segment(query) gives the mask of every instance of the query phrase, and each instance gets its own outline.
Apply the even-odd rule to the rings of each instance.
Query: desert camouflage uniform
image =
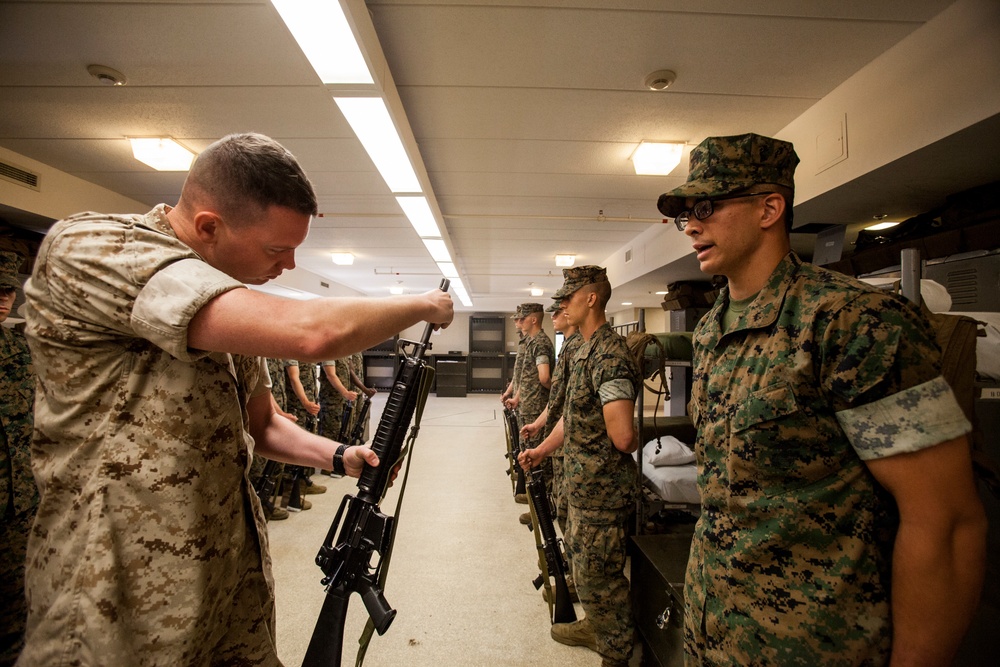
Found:
[[[971,428],[938,370],[939,351],[926,321],[904,301],[836,273],[802,263],[792,252],[781,262],[754,301],[725,333],[720,330],[720,316],[728,299],[725,292],[695,330],[693,388],[690,410],[699,432],[696,447],[702,505],[687,572],[685,638],[688,665],[805,665],[882,665],[888,662],[891,640],[889,587],[893,537],[898,518],[893,500],[875,481],[863,461],[921,449],[966,433]]]
[[[335,367],[335,373],[345,388],[351,389],[350,369],[351,359],[349,357],[322,362],[321,375],[319,382],[319,402],[321,406],[321,411],[319,415],[319,433],[328,438],[339,440],[342,426],[344,410],[347,401],[328,379],[326,373],[326,369],[331,366]]]
[[[622,337],[605,322],[588,340],[582,342],[570,363],[563,416],[565,432],[563,444],[566,488],[569,500],[566,542],[581,603],[596,633],[599,653],[614,660],[627,660],[632,652],[635,628],[629,593],[629,584],[624,574],[625,560],[626,522],[633,508],[637,486],[636,466],[632,457],[616,449],[607,433],[603,413],[603,405],[619,400],[635,401],[640,385],[639,370]]]
[[[292,366],[299,367],[299,379],[307,398],[314,402],[318,402],[318,390],[316,376],[316,364],[309,362],[300,362],[296,360],[284,360],[284,365],[286,369],[286,398],[287,404],[286,411],[296,416],[298,425],[312,433],[317,433],[317,417],[309,413],[298,398],[291,386],[291,383],[287,375],[287,367]]]
[[[547,437],[563,415],[566,393],[566,384],[571,368],[571,361],[577,350],[583,342],[582,335],[577,331],[565,339],[560,349],[552,375],[552,381],[550,389],[547,416],[542,438]],[[568,499],[564,489],[565,485],[563,479],[563,448],[559,447],[549,457],[552,463],[553,487],[557,510],[557,517],[565,519],[568,508]]]
[[[42,498],[29,542],[26,583],[29,600],[28,636],[20,665],[276,665],[273,584],[264,519],[248,477],[253,441],[248,432],[248,399],[270,390],[261,358],[197,351],[187,346],[187,326],[200,307],[218,295],[245,286],[213,268],[176,238],[162,205],[145,215],[81,214],[55,224],[42,243],[33,274],[26,285],[28,338],[38,378],[32,463]]]
[[[24,572],[28,536],[38,503],[38,493],[31,470],[30,455],[35,384],[28,347],[22,333],[0,325],[0,432],[0,507],[3,511],[0,533],[0,600],[3,606],[0,612],[0,665],[13,665],[22,647],[27,611],[24,587]]]

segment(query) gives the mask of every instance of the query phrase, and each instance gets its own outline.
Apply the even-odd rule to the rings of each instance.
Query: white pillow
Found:
[[[673,466],[689,464],[695,461],[696,457],[691,448],[673,436],[666,435],[651,441],[644,448],[643,453],[645,461],[655,466]]]

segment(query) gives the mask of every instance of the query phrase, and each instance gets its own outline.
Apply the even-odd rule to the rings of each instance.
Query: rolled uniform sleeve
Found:
[[[193,350],[187,346],[187,333],[189,322],[204,305],[219,295],[236,288],[245,288],[243,284],[200,260],[191,258],[179,260],[165,267],[152,276],[137,295],[132,312],[131,322],[136,334],[145,338],[178,359],[188,361],[208,354]]]

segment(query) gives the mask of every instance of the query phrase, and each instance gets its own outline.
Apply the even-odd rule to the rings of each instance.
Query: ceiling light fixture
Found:
[[[570,267],[574,265],[576,258],[576,256],[572,254],[557,254],[555,257],[555,265],[558,267]]]
[[[318,75],[325,84],[374,84],[371,73],[339,1],[335,0],[271,0],[274,6]]]
[[[644,85],[649,89],[655,91],[663,91],[673,84],[676,79],[676,73],[671,70],[657,70],[647,75],[644,80]]]
[[[534,287],[529,290],[532,297],[539,297],[543,295],[544,294],[544,290],[542,288]]]
[[[876,231],[888,229],[896,226],[901,223],[897,222],[880,222],[865,227],[864,230],[869,230]]]
[[[642,141],[631,156],[636,175],[668,175],[679,165],[683,152],[684,144],[676,143],[657,143]]]
[[[443,276],[450,279],[455,279],[459,278],[459,275],[457,269],[453,263],[449,262],[438,262],[437,264],[442,273]]]
[[[632,302],[622,302],[621,306],[629,306],[633,305]]]
[[[452,262],[452,259],[445,243],[442,239],[423,238],[422,241],[435,262]]]
[[[333,252],[332,257],[333,263],[343,266],[353,265],[355,257],[351,252]]]
[[[169,137],[129,137],[135,159],[159,171],[188,171],[194,158],[195,154]]]
[[[441,234],[436,220],[426,198],[422,196],[399,196],[395,198],[420,238],[440,238]]]
[[[335,101],[388,186],[393,193],[418,193],[422,191],[421,187],[399,135],[383,99],[379,97],[334,97]]]
[[[405,293],[405,290],[400,283],[400,285],[390,287],[389,290],[390,294],[397,295],[401,295]]]
[[[462,281],[458,278],[451,279],[450,289],[458,298],[465,307],[472,307],[473,303]]]

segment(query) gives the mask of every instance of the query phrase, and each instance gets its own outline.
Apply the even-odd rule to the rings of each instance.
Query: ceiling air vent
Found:
[[[39,175],[16,166],[0,161],[0,179],[14,183],[35,190],[39,190]]]
[[[624,263],[629,264],[632,260],[633,252],[633,248],[630,248],[625,251],[624,258]]]

